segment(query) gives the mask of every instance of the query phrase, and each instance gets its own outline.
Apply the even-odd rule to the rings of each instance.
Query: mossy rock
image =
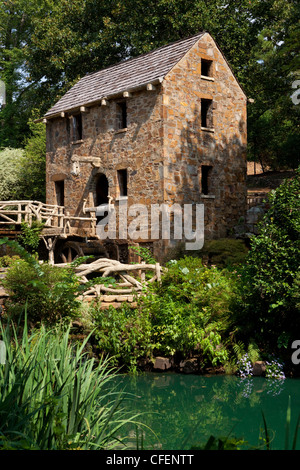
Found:
[[[243,263],[248,252],[248,248],[246,246],[244,241],[239,239],[225,238],[221,239],[206,241],[202,250],[200,251],[199,256],[210,265],[215,265],[221,268],[239,264]]]
[[[244,262],[248,252],[248,249],[244,241],[240,239],[228,238],[222,238],[220,239],[205,241],[204,246],[201,250],[193,251],[194,250],[187,251],[185,248],[184,243],[180,243],[174,248],[169,250],[166,257],[162,261],[163,265],[171,259],[179,259],[188,256],[198,257],[202,259],[205,264],[214,265],[220,268],[228,267],[240,264]]]

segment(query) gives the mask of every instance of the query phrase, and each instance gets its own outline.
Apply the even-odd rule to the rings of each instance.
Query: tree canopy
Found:
[[[249,105],[249,154],[251,158],[263,159],[266,164],[297,166],[296,150],[299,143],[298,108],[291,99],[292,85],[299,75],[299,4],[294,0],[196,0],[192,2],[185,0],[75,0],[71,2],[67,0],[6,0],[0,4],[0,79],[6,83],[7,105],[0,109],[0,147],[23,147],[31,133],[28,123],[32,115],[32,110],[36,108],[41,115],[82,76],[122,60],[148,51],[175,40],[206,30],[215,38],[249,97],[255,101]]]

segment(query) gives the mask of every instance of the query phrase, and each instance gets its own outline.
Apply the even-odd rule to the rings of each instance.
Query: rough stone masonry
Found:
[[[125,200],[129,208],[133,204],[142,204],[149,208],[154,204],[205,204],[205,238],[210,239],[228,236],[240,217],[246,214],[246,146],[247,140],[246,117],[246,97],[219,48],[209,33],[201,33],[193,37],[170,44],[142,56],[125,61],[94,74],[84,77],[44,115],[47,123],[47,203],[64,205],[71,215],[82,216],[84,205],[91,208],[109,201],[117,208]],[[150,234],[136,241],[153,246],[154,254],[160,256],[178,241],[152,240]],[[123,242],[132,244],[129,239]]]

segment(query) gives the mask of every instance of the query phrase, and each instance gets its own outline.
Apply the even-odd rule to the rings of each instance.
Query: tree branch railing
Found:
[[[35,220],[44,223],[44,228],[55,228],[60,229],[65,233],[72,228],[73,222],[78,221],[88,222],[90,225],[91,235],[95,235],[96,231],[96,218],[93,214],[91,217],[82,217],[70,216],[68,212],[65,213],[65,209],[64,206],[46,204],[38,201],[24,200],[18,200],[16,201],[0,201],[0,228],[2,225],[6,226],[19,225],[24,222],[31,226],[34,219]]]

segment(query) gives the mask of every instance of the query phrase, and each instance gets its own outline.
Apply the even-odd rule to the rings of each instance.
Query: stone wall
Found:
[[[89,208],[97,204],[97,179],[101,173],[106,176],[109,188],[108,192],[117,211],[120,203],[125,201],[129,207],[137,203],[146,205],[150,216],[150,204],[175,204],[205,203],[205,237],[210,238],[225,237],[246,210],[246,158],[245,154],[246,140],[246,98],[233,76],[229,67],[210,36],[206,34],[169,73],[161,85],[156,85],[155,90],[149,91],[145,89],[133,92],[131,97],[126,98],[127,114],[126,128],[120,128],[120,97],[116,96],[103,105],[99,104],[89,107],[82,114],[82,138],[74,143],[72,135],[72,119],[68,116],[50,120],[47,124],[47,203],[58,204],[59,181],[64,181],[64,206],[71,215],[82,216],[84,201]],[[201,104],[203,99],[212,100],[212,105],[207,115],[207,128],[201,128]],[[120,186],[118,180],[118,170],[127,169],[127,197],[120,197]],[[209,76],[201,77],[201,59],[208,59],[213,62]],[[204,164],[209,174],[206,191],[202,195],[201,169]],[[168,243],[164,241],[154,243],[156,254],[164,252]],[[144,233],[139,241],[147,242],[152,237],[149,231],[148,236]],[[129,225],[134,216],[128,219]]]
[[[164,98],[163,103],[165,154],[165,200],[171,203],[203,203],[205,207],[205,237],[210,238],[227,237],[239,218],[245,215],[246,209],[246,97],[236,81],[228,65],[209,34],[206,34],[172,70],[163,83]],[[203,128],[201,121],[201,103],[203,99],[212,100],[212,117],[210,116],[209,127]],[[208,193],[204,195],[201,183],[201,168],[204,164],[209,169]],[[201,76],[201,59],[208,59],[212,61],[211,76]]]
[[[89,108],[88,112],[82,114],[83,128],[82,141],[72,142],[70,125],[67,118],[51,120],[47,126],[47,202],[56,203],[54,181],[65,178],[65,207],[73,214],[78,214],[82,211],[82,200],[87,198],[89,206],[94,204],[93,181],[98,173],[105,173],[109,183],[109,194],[115,203],[118,197],[117,169],[128,169],[128,204],[134,202],[148,203],[162,199],[162,125],[159,92],[139,92],[127,99],[128,116],[127,129],[118,129],[116,105],[119,99],[111,101],[107,107],[99,105]],[[77,164],[77,174],[73,173],[74,163]]]

